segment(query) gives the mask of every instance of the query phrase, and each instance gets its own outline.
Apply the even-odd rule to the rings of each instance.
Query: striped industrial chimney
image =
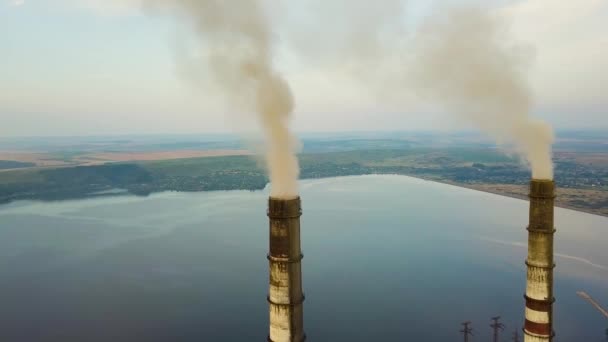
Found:
[[[527,269],[527,282],[525,298],[526,306],[525,311],[524,342],[553,341],[553,324],[552,305],[554,301],[553,292],[553,269],[555,265],[553,259],[554,213],[554,182],[550,180],[543,180],[533,179],[530,184],[530,204],[528,234],[528,257],[526,261]]]
[[[268,342],[300,342],[305,341],[306,337],[303,330],[303,306],[304,296],[302,290],[301,261],[303,257],[300,245],[300,227],[301,205],[300,198],[288,199],[280,199],[270,197],[268,207],[268,215],[270,222],[269,247],[270,251],[268,255],[270,274],[268,299],[270,324]]]

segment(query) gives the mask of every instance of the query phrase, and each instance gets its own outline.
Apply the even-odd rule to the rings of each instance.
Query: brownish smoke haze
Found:
[[[526,61],[528,57],[522,48],[511,44],[505,23],[497,16],[486,10],[475,8],[454,8],[430,18],[416,36],[414,46],[414,56],[410,76],[416,89],[434,102],[440,103],[449,111],[466,118],[494,137],[500,143],[514,143],[520,153],[530,163],[533,179],[553,179],[553,170],[551,146],[554,138],[552,128],[547,123],[530,117],[532,97],[526,78]]]
[[[200,41],[197,59],[205,66],[214,83],[222,92],[232,107],[237,106],[242,110],[256,112],[265,137],[266,148],[265,155],[271,182],[271,196],[281,198],[289,198],[297,196],[298,161],[295,155],[296,141],[288,127],[289,117],[295,105],[289,86],[273,66],[272,33],[261,2],[256,0],[225,1],[221,0],[147,0],[145,5],[153,10],[165,10],[176,16],[177,23],[185,22],[193,29]],[[194,72],[191,77],[198,75]]]
[[[401,85],[391,81],[394,73],[402,67],[398,62],[403,53],[406,31],[403,23],[405,16],[406,2],[402,0],[386,0],[374,2],[367,0],[313,0],[299,1],[282,0],[289,3],[282,29],[287,47],[296,53],[307,71],[326,74],[326,78],[337,83],[341,80],[350,84],[335,85],[342,89],[355,85],[379,101],[394,100],[395,88]]]
[[[518,152],[531,166],[533,178],[553,179],[553,167],[551,159],[552,129],[548,124],[530,116],[532,97],[527,81],[527,66],[531,57],[525,48],[512,43],[504,18],[491,10],[465,6],[457,7],[437,6],[416,30],[407,29],[405,1],[391,0],[374,2],[363,0],[311,0],[303,2],[309,14],[291,36],[303,55],[329,72],[342,69],[355,76],[352,80],[362,82],[385,106],[387,102],[396,103],[402,108],[410,106],[414,94],[428,103],[440,104],[447,113],[471,122],[496,139],[499,144],[514,144]]]
[[[333,68],[340,68],[355,73],[374,73],[373,67],[381,67],[386,64],[385,60],[391,57],[385,53],[389,50],[396,51],[396,42],[405,34],[403,24],[406,3],[402,0],[386,0],[375,2],[367,0],[308,0],[290,4],[288,9],[290,25],[287,26],[291,47],[306,59],[305,63],[320,63],[328,65]]]
[[[425,102],[442,105],[447,112],[473,123],[492,136],[501,144],[514,144],[522,157],[530,163],[533,178],[553,179],[551,152],[553,133],[549,125],[530,116],[532,97],[526,78],[529,56],[521,47],[511,42],[507,26],[496,11],[471,7],[439,7],[426,17],[418,30],[406,29],[405,1],[391,0],[372,2],[365,0],[310,0],[301,2],[266,0],[223,1],[219,0],[147,0],[148,4],[171,9],[191,24],[203,44],[199,58],[232,103],[256,111],[267,138],[266,159],[271,178],[273,196],[290,197],[297,193],[296,182],[299,168],[293,152],[296,144],[288,129],[287,120],[294,106],[289,87],[273,66],[272,35],[262,4],[267,4],[271,9],[286,8],[291,17],[283,18],[289,47],[299,55],[308,70],[322,70],[328,74],[348,74],[385,105],[397,99],[401,110],[410,105],[413,93],[423,98]]]

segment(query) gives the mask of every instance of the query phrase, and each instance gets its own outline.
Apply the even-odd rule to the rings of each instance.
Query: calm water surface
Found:
[[[24,201],[0,207],[0,341],[264,341],[267,334],[267,243],[266,192],[237,191],[204,193],[161,193],[146,198],[120,197],[46,203]],[[501,315],[507,327],[504,340],[522,326],[524,305],[527,202],[402,176],[359,176],[302,182],[303,215],[302,224],[304,289],[306,293],[305,328],[309,341],[460,341],[460,322],[472,320],[476,342],[490,339],[489,317]],[[555,314],[557,341],[603,341],[608,321],[574,293],[583,289],[608,307],[608,218],[562,209],[556,210],[556,237]]]

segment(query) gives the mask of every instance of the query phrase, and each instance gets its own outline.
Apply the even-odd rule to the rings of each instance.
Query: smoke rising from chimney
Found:
[[[441,103],[449,111],[467,118],[493,137],[500,143],[514,143],[521,155],[530,163],[533,179],[553,179],[553,166],[551,158],[551,146],[554,138],[552,128],[546,123],[529,116],[532,97],[525,75],[525,64],[526,56],[520,47],[510,45],[507,29],[498,16],[486,10],[474,8],[453,8],[444,13],[431,17],[416,36],[414,44],[414,55],[411,73],[416,89],[434,101]]]
[[[145,6],[155,10],[168,10],[177,17],[179,23],[183,19],[190,24],[200,41],[199,59],[206,67],[214,82],[232,107],[237,106],[242,110],[256,112],[265,137],[265,152],[266,162],[271,182],[271,196],[278,198],[292,198],[297,196],[298,161],[295,155],[296,140],[289,130],[288,121],[294,107],[294,101],[288,84],[273,66],[272,35],[268,18],[260,1],[254,0],[225,1],[221,0],[147,0]],[[188,77],[194,77],[197,73],[189,73]]]
[[[300,47],[302,54],[329,72],[346,67],[348,72],[356,77],[350,80],[361,82],[374,93],[385,106],[389,102],[396,103],[401,110],[410,105],[416,96],[428,103],[442,105],[447,113],[459,118],[465,118],[496,139],[499,144],[513,143],[520,155],[531,165],[533,179],[553,179],[551,146],[554,139],[552,129],[547,123],[530,117],[532,95],[526,80],[529,57],[529,50],[512,42],[504,16],[498,12],[469,6],[448,7],[440,5],[424,18],[416,30],[406,22],[406,1],[392,0],[373,2],[362,0],[311,0],[307,2],[317,14],[308,15],[302,29],[296,29],[291,40]]]
[[[529,52],[510,40],[508,29],[498,12],[474,7],[438,7],[428,16],[422,17],[422,23],[417,30],[409,30],[405,22],[405,0],[389,0],[375,3],[364,0],[312,0],[305,2],[269,2],[272,6],[281,4],[289,7],[294,15],[286,21],[290,46],[303,58],[306,66],[334,73],[346,72],[386,103],[396,99],[401,109],[411,104],[412,94],[421,95],[426,102],[441,104],[447,112],[468,120],[496,139],[499,144],[514,144],[518,152],[530,165],[534,179],[554,179],[550,148],[554,139],[552,128],[546,123],[530,116],[532,97],[526,77]],[[173,9],[191,24],[205,46],[203,59],[217,83],[232,103],[257,112],[267,140],[266,159],[272,183],[272,197],[294,197],[297,193],[298,164],[294,154],[296,143],[288,128],[289,115],[293,109],[293,98],[286,82],[273,66],[272,39],[269,22],[263,9],[264,0],[223,1],[218,0],[146,0]]]

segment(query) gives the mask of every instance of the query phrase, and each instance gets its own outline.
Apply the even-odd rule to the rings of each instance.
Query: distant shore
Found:
[[[267,175],[259,161],[236,150],[236,155],[225,155],[215,156],[212,152],[202,157],[174,159],[129,161],[89,165],[31,168],[0,172],[0,203],[7,203],[17,200],[57,200],[86,198],[104,196],[114,189],[124,189],[125,194],[144,195],[166,191],[190,192],[224,190],[261,190],[269,183]],[[300,179],[312,179],[375,174],[389,174],[402,175],[520,199],[526,199],[530,173],[520,162],[493,149],[483,148],[426,148],[411,148],[360,150],[300,154]],[[579,160],[572,160],[571,154],[564,154],[556,160],[557,206],[608,217],[608,167],[587,156]],[[154,152],[145,156],[160,155]]]
[[[418,176],[390,173],[366,173],[364,174],[356,174],[341,176],[334,176],[307,178],[302,178],[302,180],[329,179],[333,178],[352,177],[375,175],[388,175],[409,177],[440,184],[449,185],[471,190],[483,192],[496,195],[528,201],[527,190],[527,186],[523,185],[497,184],[464,184],[446,180],[441,180]],[[63,199],[50,199],[36,198],[22,199],[27,200],[49,202],[67,200],[80,200],[104,197],[116,197],[128,195],[133,196],[146,196],[157,193],[168,192],[181,192],[185,193],[190,192],[227,191],[260,191],[269,186],[269,182],[256,189],[247,188],[239,189],[194,190],[196,191],[180,190],[164,190],[152,191],[146,194],[138,194],[130,192],[126,189],[115,188]],[[563,203],[559,203],[560,198],[558,194],[556,207],[562,208],[604,217],[608,217],[607,213],[600,211],[572,206]],[[4,203],[0,203],[0,207],[13,202],[12,200]],[[505,192],[504,188],[516,189],[517,192],[510,190]],[[562,190],[558,188],[558,193]]]
[[[498,186],[494,184],[488,184],[484,186],[462,184],[446,181],[429,180],[436,182],[444,184],[452,185],[468,189],[492,194],[501,196],[523,200],[528,201],[528,188],[525,186],[519,186],[523,189],[521,194],[519,194],[501,191],[498,189],[491,189],[492,186]],[[559,203],[560,199],[559,192],[564,190],[558,187],[556,191],[558,192],[556,200],[556,207],[566,209],[582,212],[589,214],[601,216],[608,217],[608,213],[606,212],[578,207],[573,206],[561,203]]]

